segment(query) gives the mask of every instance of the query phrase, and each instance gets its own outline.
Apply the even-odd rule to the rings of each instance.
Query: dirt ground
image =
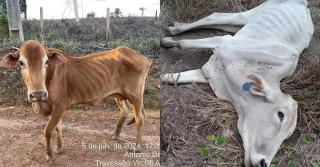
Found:
[[[242,141],[237,128],[237,117],[235,109],[230,103],[222,101],[216,97],[208,84],[197,84],[171,85],[161,84],[161,91],[161,166],[243,166],[244,151],[242,145]],[[307,166],[315,167],[320,165],[320,134],[319,85],[320,78],[319,75],[320,68],[319,61],[320,27],[319,18],[320,8],[316,5],[312,5],[311,12],[315,30],[310,46],[300,55],[300,59],[295,73],[289,78],[282,81],[281,88],[283,92],[292,95],[299,103],[297,128],[292,136],[283,143],[271,165],[273,167],[296,166],[294,167]],[[213,53],[210,49],[196,49],[180,50],[176,48],[165,49],[161,47],[161,61],[163,64],[163,73],[177,72],[201,68]],[[226,12],[223,7],[217,9],[218,6],[207,4],[203,9],[212,11],[197,11],[195,7],[203,5],[209,1],[198,1],[191,5],[187,4],[184,6],[177,2],[178,6],[171,5],[163,7],[164,12],[170,13],[163,17],[163,22],[168,23],[171,21],[190,22],[204,17],[215,11]],[[224,35],[228,33],[210,29],[203,29],[201,30],[193,30],[174,36],[174,40],[185,39],[197,39]],[[221,146],[215,145],[207,139],[209,135],[226,138],[226,143]],[[188,17],[182,14],[184,9],[192,10],[194,5],[195,11]],[[201,157],[201,146],[205,152]],[[168,5],[170,1],[164,1],[164,5]],[[214,3],[223,3],[219,1]]]
[[[85,111],[71,110],[67,110],[62,117],[63,129],[63,152],[55,156],[55,160],[52,166],[115,166],[113,165],[97,165],[97,159],[105,162],[116,161],[123,161],[130,162],[130,166],[148,166],[153,162],[155,167],[160,165],[155,165],[160,158],[159,154],[160,126],[160,114],[159,110],[146,110],[146,115],[145,129],[143,139],[143,149],[140,153],[151,154],[144,157],[136,157],[134,158],[125,156],[126,152],[130,153],[132,151],[123,147],[130,146],[135,140],[135,133],[136,135],[135,125],[123,125],[122,132],[119,140],[115,141],[110,138],[114,127],[119,116],[119,112],[115,106],[110,106],[107,111],[100,108]],[[47,166],[45,155],[45,140],[43,134],[44,127],[48,118],[40,116],[29,107],[0,107],[0,167],[43,166]],[[122,149],[114,149],[115,144],[121,145]],[[137,161],[141,161],[141,165],[133,165]],[[132,113],[127,118],[133,118]],[[53,137],[53,146],[55,141]],[[96,148],[92,147],[96,144]],[[99,144],[101,146],[99,151]],[[149,147],[147,148],[146,143]]]

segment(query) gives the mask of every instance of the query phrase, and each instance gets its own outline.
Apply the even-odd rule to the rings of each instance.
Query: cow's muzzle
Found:
[[[46,101],[47,99],[47,93],[45,92],[32,92],[34,93],[30,93],[29,96],[30,101],[33,102]]]
[[[265,160],[266,159],[262,159],[259,164],[253,165],[250,166],[252,167],[268,167],[268,165]]]

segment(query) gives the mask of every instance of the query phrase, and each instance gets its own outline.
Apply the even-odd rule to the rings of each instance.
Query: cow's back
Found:
[[[98,101],[109,95],[116,94],[121,96],[124,90],[125,84],[131,84],[133,87],[146,77],[146,76],[151,64],[148,59],[141,54],[127,47],[121,47],[108,51],[92,54],[84,57],[72,59],[68,68],[67,81],[70,104],[84,103],[87,104],[94,104],[100,102]]]

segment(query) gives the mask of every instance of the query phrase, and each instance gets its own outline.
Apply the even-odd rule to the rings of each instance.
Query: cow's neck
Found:
[[[62,103],[66,103],[68,102],[68,98],[66,80],[66,74],[67,70],[66,70],[69,63],[68,61],[64,63],[56,65],[50,64],[49,65],[47,69],[46,80],[46,86],[48,93],[49,97],[47,102],[52,103],[52,101],[57,101]]]

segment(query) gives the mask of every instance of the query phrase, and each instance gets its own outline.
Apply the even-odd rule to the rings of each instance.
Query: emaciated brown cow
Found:
[[[62,150],[62,140],[61,117],[63,113],[70,105],[79,104],[83,104],[94,105],[102,101],[107,97],[114,97],[116,102],[120,109],[120,117],[115,127],[112,137],[114,139],[118,138],[123,124],[127,116],[129,104],[130,102],[134,113],[134,119],[128,123],[136,122],[137,133],[136,138],[136,143],[140,144],[141,142],[144,120],[143,96],[146,79],[151,64],[148,59],[141,54],[127,47],[121,47],[108,51],[93,54],[83,57],[72,57],[60,50],[56,49],[46,49],[39,43],[31,40],[23,43],[17,52],[7,54],[0,63],[4,67],[13,67],[19,62],[23,79],[27,87],[28,98],[32,103],[33,108],[38,111],[41,115],[46,116],[51,115],[47,123],[44,132],[47,144],[46,153],[48,162],[53,162],[53,153],[51,143],[51,137],[54,130],[56,130],[56,141],[57,147],[55,152],[59,154]]]

